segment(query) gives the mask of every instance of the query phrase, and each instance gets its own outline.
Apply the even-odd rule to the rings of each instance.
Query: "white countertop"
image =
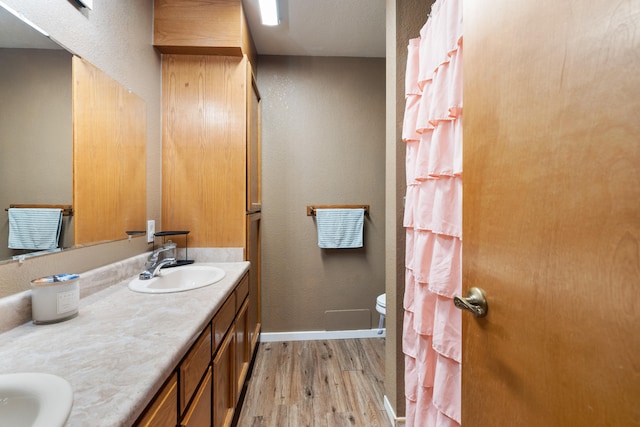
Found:
[[[206,287],[185,292],[165,294],[145,294],[132,292],[127,287],[128,279],[81,300],[78,317],[59,323],[48,325],[34,325],[31,321],[0,335],[0,373],[39,372],[55,374],[69,381],[74,391],[74,402],[67,426],[128,426],[132,425],[184,355],[197,335],[222,304],[249,267],[249,262],[210,263],[226,270],[226,277],[219,282]]]

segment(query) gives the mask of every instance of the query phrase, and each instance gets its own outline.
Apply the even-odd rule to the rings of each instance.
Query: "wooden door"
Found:
[[[640,424],[640,301],[638,294],[640,279],[640,2],[597,0],[588,2],[537,0],[497,0],[489,2],[464,1],[464,149],[463,290],[475,285],[485,290],[489,306],[488,317],[476,320],[468,312],[463,315],[462,425],[467,426],[624,426]]]

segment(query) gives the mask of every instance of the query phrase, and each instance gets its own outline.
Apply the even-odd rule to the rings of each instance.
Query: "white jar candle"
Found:
[[[36,279],[31,281],[32,289],[32,316],[34,324],[43,324],[59,322],[75,317],[78,313],[79,299],[79,274],[59,274]]]

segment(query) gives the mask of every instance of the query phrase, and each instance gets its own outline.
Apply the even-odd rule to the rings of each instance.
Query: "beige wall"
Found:
[[[12,203],[72,204],[72,159],[71,140],[72,136],[71,97],[72,88],[71,55],[63,50],[21,49],[0,49],[0,90],[2,101],[0,105],[0,260],[9,259],[18,252],[8,248],[8,216],[5,210]],[[65,217],[63,247],[73,245],[73,229]]]
[[[160,112],[161,82],[160,57],[152,46],[153,1],[124,2],[120,1],[94,1],[94,10],[78,9],[70,1],[46,2],[25,2],[21,0],[2,0],[5,4],[17,11],[49,34],[72,52],[86,59],[145,100],[147,111],[147,158],[140,161],[147,161],[147,193],[139,195],[147,200],[147,218],[160,220],[160,185],[161,181],[160,160]],[[39,276],[63,272],[81,272],[122,259],[148,250],[144,238],[137,238],[130,242],[126,240],[63,252],[27,260],[21,265],[15,262],[0,265],[0,296],[27,289],[29,280]]]
[[[403,309],[405,262],[405,230],[402,225],[404,209],[403,199],[406,191],[405,168],[405,147],[401,137],[405,103],[404,88],[408,40],[419,36],[419,32],[426,21],[433,0],[386,0],[387,47],[386,70],[387,74],[386,105],[386,257],[387,331],[387,342],[385,356],[385,395],[397,416],[403,417],[405,413],[404,380],[404,357],[402,351]]]
[[[375,297],[384,292],[384,150],[385,78],[384,59],[261,56],[259,60],[258,85],[262,98],[263,203],[262,208],[262,310],[263,332],[369,328],[377,325],[378,315],[375,309]],[[365,221],[364,249],[323,250],[317,246],[317,231],[314,217],[306,217],[306,206],[317,204],[360,204],[370,204],[370,215]],[[351,310],[366,310],[364,320]],[[344,310],[348,312],[324,314],[328,310]]]

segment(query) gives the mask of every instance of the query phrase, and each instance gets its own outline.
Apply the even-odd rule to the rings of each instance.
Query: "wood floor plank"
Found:
[[[385,340],[383,337],[379,339],[359,340],[360,343],[363,349],[363,369],[373,374],[382,379],[384,379],[385,351],[384,345],[380,345],[380,339],[384,344]]]
[[[337,352],[337,357],[340,364],[340,368],[343,370],[359,370],[363,369],[362,364],[362,347],[359,343],[360,340],[352,339],[354,340],[336,340],[335,344],[339,350]]]
[[[383,404],[384,388],[384,338],[365,339],[281,342],[260,344],[253,373],[249,382],[246,396],[237,425],[243,427],[260,427],[264,426],[285,427],[320,427],[389,426]]]
[[[276,382],[277,377],[276,372],[277,358],[272,356],[273,349],[271,343],[267,343],[259,349],[264,356],[260,358],[256,358],[254,371],[263,373],[260,378],[261,387],[248,387],[247,392],[244,400],[256,403],[255,413],[258,417],[270,413],[270,409],[261,407],[262,404],[270,404],[276,400],[277,393]],[[243,425],[252,425],[254,424],[246,423]],[[255,424],[259,426],[264,424]]]
[[[290,426],[289,419],[289,409],[287,405],[277,405],[276,411],[273,417],[274,423],[270,425],[274,427],[285,426]]]
[[[316,351],[319,356],[317,374],[317,386],[315,396],[315,413],[323,416],[328,413],[341,413],[353,410],[348,404],[347,392],[342,377],[342,371],[336,358],[335,341],[316,341]]]
[[[266,402],[270,405],[275,403],[279,405],[288,403],[290,396],[290,384],[289,380],[292,374],[293,370],[292,364],[295,359],[294,349],[290,342],[278,342],[273,344],[272,348],[278,350],[271,355],[271,356],[275,365],[270,372],[273,374],[275,387],[274,389],[276,401],[272,402]],[[269,373],[264,374],[269,375]]]
[[[353,413],[357,421],[357,425],[367,426],[382,425],[386,420],[380,417],[380,405],[382,397],[381,393],[371,388],[371,376],[364,372],[360,371],[343,371],[343,377],[348,391],[348,395],[351,401],[351,405],[358,409]]]
[[[304,401],[299,402],[301,403],[295,403],[289,406],[288,411],[288,415],[289,427],[295,426],[306,427],[316,427],[315,420],[310,407],[310,402]]]
[[[353,427],[358,425],[356,418],[352,413],[332,413],[327,415],[327,425],[331,426],[340,427]]]

